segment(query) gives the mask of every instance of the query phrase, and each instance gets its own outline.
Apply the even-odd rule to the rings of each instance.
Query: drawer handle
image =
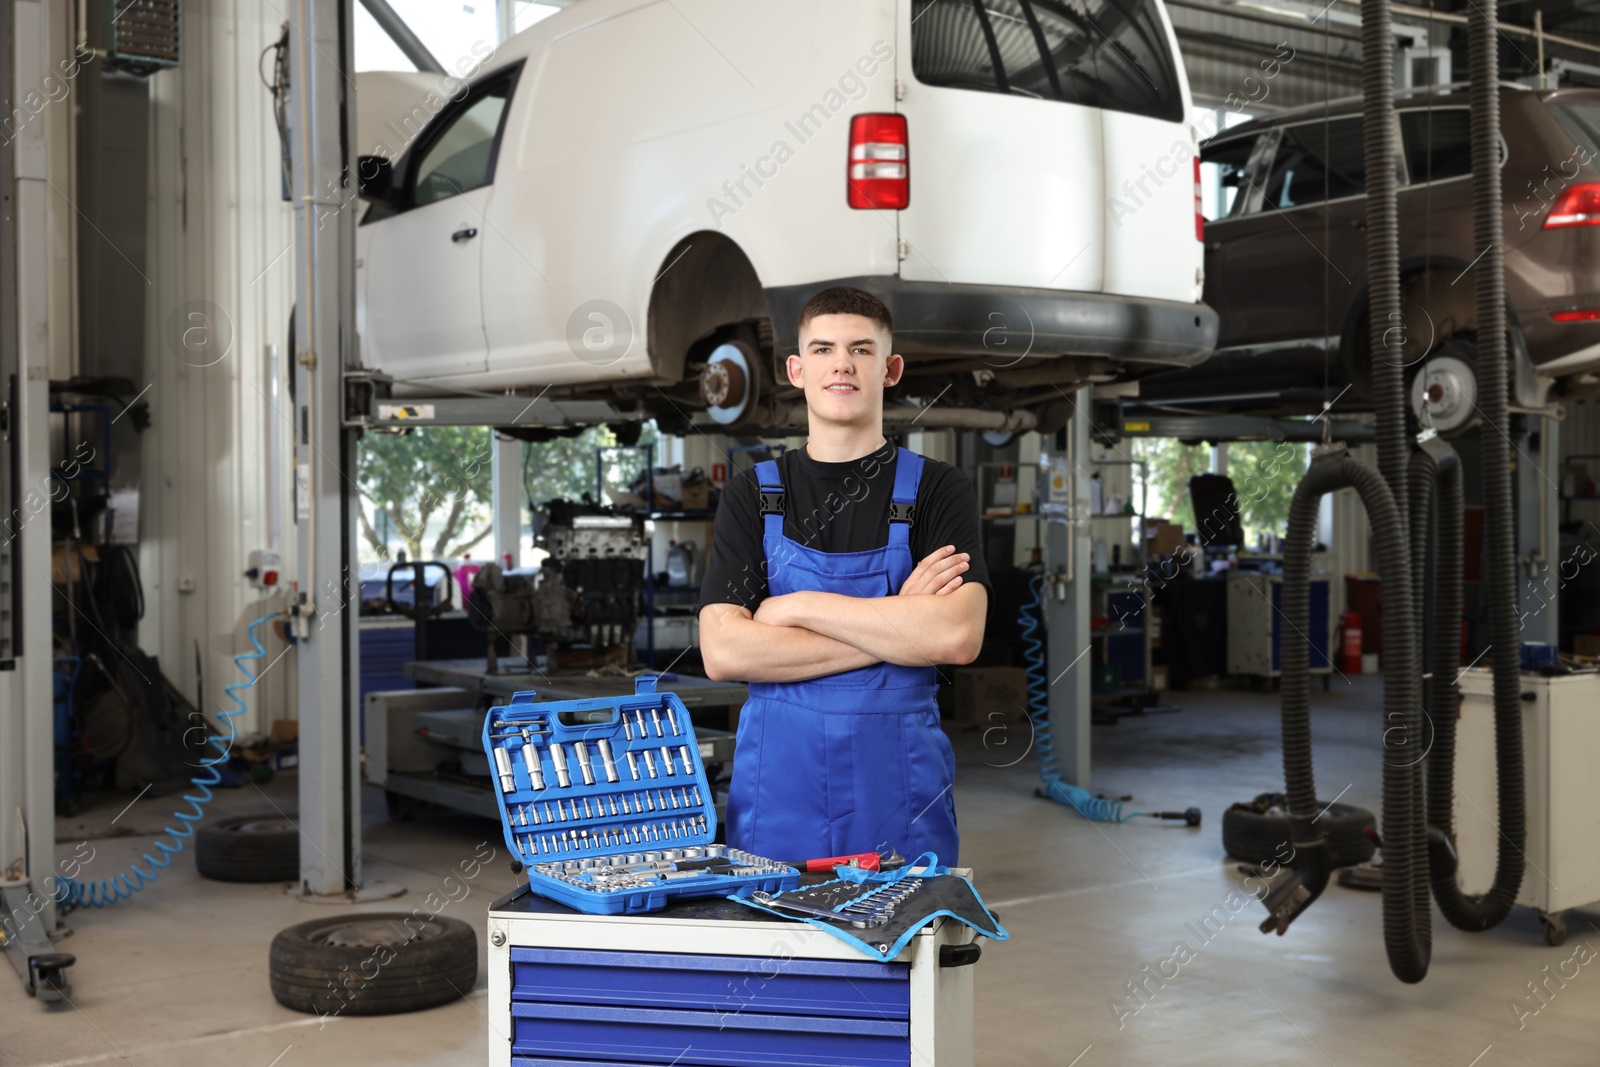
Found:
[[[965,945],[953,945],[947,944],[940,947],[939,952],[939,968],[950,968],[974,965],[981,956],[981,946],[976,942]]]

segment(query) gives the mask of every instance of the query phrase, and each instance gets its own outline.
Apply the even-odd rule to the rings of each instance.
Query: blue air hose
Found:
[[[131,897],[156,880],[160,872],[171,865],[172,858],[183,851],[186,840],[194,835],[194,826],[203,816],[204,808],[214,797],[211,787],[222,780],[217,765],[228,760],[232,741],[237,736],[231,719],[245,712],[246,706],[237,691],[254,686],[258,678],[246,665],[246,661],[264,659],[265,649],[256,633],[258,627],[281,614],[274,611],[252,622],[247,629],[254,651],[234,656],[234,662],[248,680],[225,686],[225,692],[238,708],[218,712],[218,718],[227,726],[228,732],[225,742],[214,736],[207,737],[219,754],[201,761],[206,773],[190,780],[200,794],[184,794],[183,799],[189,802],[188,809],[173,812],[181,828],[166,827],[164,837],[156,837],[155,846],[160,856],[143,853],[144,867],[137,860],[125,871],[103,879],[82,881],[61,876],[57,883],[57,903],[69,907],[103,907]]]
[[[1034,575],[1029,582],[1030,599],[1024,604],[1019,618],[1028,680],[1029,712],[1038,759],[1043,795],[1075,809],[1088,820],[1120,823],[1146,812],[1124,813],[1122,803],[1092,794],[1087,790],[1063,781],[1052,740],[1048,701],[1049,684],[1042,634],[1041,616],[1043,575]]]

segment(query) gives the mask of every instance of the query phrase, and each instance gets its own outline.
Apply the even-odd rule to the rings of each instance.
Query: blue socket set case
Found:
[[[530,890],[590,915],[657,911],[676,899],[790,890],[799,884],[799,872],[791,866],[712,843],[716,832],[715,804],[687,709],[674,693],[657,692],[655,676],[640,676],[633,696],[539,702],[534,691],[516,693],[509,704],[489,710],[482,739],[493,768],[506,843],[527,869]]]

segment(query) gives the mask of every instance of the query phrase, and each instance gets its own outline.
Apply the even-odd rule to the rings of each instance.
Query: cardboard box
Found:
[[[711,483],[699,468],[685,476],[682,485],[681,506],[685,509],[702,509],[710,507]]]
[[[1165,556],[1179,552],[1185,543],[1183,527],[1163,519],[1145,519],[1146,554],[1148,559],[1158,560]]]
[[[1005,722],[1019,722],[1027,716],[1027,674],[1021,667],[961,667],[954,670],[952,711],[955,721],[983,725]]]
[[[77,585],[83,583],[82,562],[95,563],[100,562],[94,545],[80,543],[76,547],[71,563],[71,583]],[[51,579],[54,584],[63,585],[68,583],[68,557],[65,543],[58,542],[53,546],[51,564]]]
[[[1600,635],[1590,634],[1580,634],[1573,637],[1573,650],[1576,655],[1587,657],[1600,658]]]

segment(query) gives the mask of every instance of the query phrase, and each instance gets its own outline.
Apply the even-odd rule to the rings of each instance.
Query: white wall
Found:
[[[148,301],[146,307],[146,373],[153,424],[144,437],[140,555],[148,606],[139,639],[175,684],[194,699],[196,644],[204,670],[204,710],[212,716],[225,706],[223,686],[241,679],[231,657],[249,648],[244,629],[265,607],[243,576],[249,550],[268,547],[266,487],[269,389],[263,347],[272,342],[284,350],[293,279],[290,209],[280,198],[278,139],[268,93],[257,70],[262,51],[278,37],[282,14],[271,4],[194,5],[185,8],[182,66],[151,77]],[[247,693],[251,713],[236,721],[242,731],[267,728],[273,719],[292,714],[293,655],[268,670],[261,685]],[[231,334],[225,354],[209,367],[192,351],[182,358],[181,329],[207,329],[204,320],[182,320],[191,312],[211,313],[213,352]],[[284,573],[292,573],[293,526],[284,528]],[[284,648],[274,637],[259,671]],[[292,425],[277,439],[291,442]]]

